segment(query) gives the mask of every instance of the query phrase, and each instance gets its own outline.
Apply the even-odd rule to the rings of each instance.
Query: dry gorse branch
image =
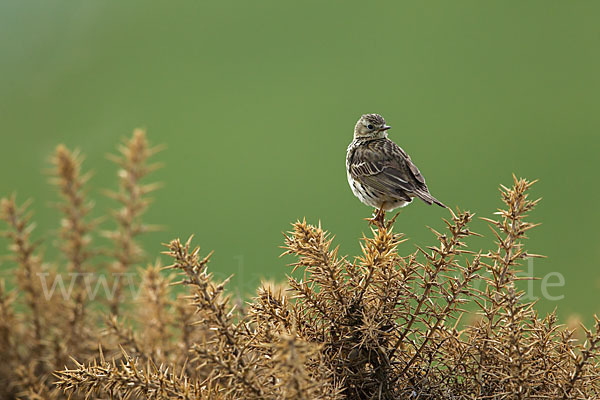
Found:
[[[600,398],[600,320],[591,328],[561,326],[553,313],[540,318],[518,285],[520,262],[536,256],[525,249],[526,234],[537,225],[527,218],[538,202],[527,197],[533,182],[515,178],[511,187],[500,187],[503,206],[489,222],[495,241],[489,250],[469,250],[474,215],[467,211],[450,211],[444,231],[432,230],[436,244],[406,252],[403,235],[394,231],[394,220],[379,221],[361,241],[362,253],[354,259],[340,255],[331,235],[322,228],[299,220],[285,236],[284,254],[294,257],[286,284],[263,283],[247,306],[238,307],[226,290],[228,279],[217,283],[209,271],[210,253],[204,256],[190,241],[171,240],[165,252],[173,261],[167,268],[145,259],[136,238],[148,229],[141,218],[149,203],[148,194],[157,186],[140,183],[153,168],[146,163],[153,152],[140,130],[119,149],[119,190],[111,196],[118,200],[117,227],[108,234],[115,244],[110,271],[123,274],[142,262],[140,295],[135,302],[122,292],[109,304],[112,312],[99,327],[99,313],[83,295],[86,285],[77,284],[72,297],[45,297],[40,275],[50,282],[63,271],[82,274],[99,271],[91,250],[96,221],[89,221],[90,204],[84,188],[88,175],[81,172],[81,156],[61,146],[56,150],[54,181],[61,195],[62,220],[59,241],[62,258],[58,268],[48,268],[33,238],[28,205],[18,206],[13,196],[0,202],[0,217],[5,221],[10,253],[15,266],[16,286],[12,291],[0,283],[0,350],[4,356],[0,371],[0,398],[30,398],[277,399],[589,399]],[[174,276],[178,275],[179,293],[172,288]]]
[[[91,233],[99,222],[98,220],[88,221],[88,216],[93,207],[93,203],[86,199],[85,185],[91,177],[90,173],[81,173],[82,158],[79,151],[72,152],[63,145],[59,145],[56,149],[52,162],[54,169],[50,182],[57,187],[62,201],[57,206],[63,215],[60,224],[60,240],[59,247],[67,262],[67,269],[73,278],[75,283],[72,294],[72,301],[67,304],[68,310],[65,345],[70,354],[81,354],[84,349],[79,347],[88,345],[93,334],[90,330],[86,318],[86,309],[87,305],[86,290],[83,280],[84,276],[92,272],[87,264],[95,253],[89,248],[92,240]],[[62,358],[59,365],[66,363],[68,354],[64,353]]]
[[[108,196],[119,202],[121,208],[111,212],[117,223],[117,228],[111,231],[105,231],[104,235],[112,240],[114,247],[113,257],[115,261],[110,265],[113,276],[119,277],[142,260],[143,251],[135,238],[141,234],[156,229],[156,227],[143,223],[142,217],[152,200],[147,196],[161,186],[157,183],[142,183],[146,176],[160,167],[159,163],[149,164],[148,159],[161,150],[160,146],[150,147],[144,130],[136,129],[132,137],[119,146],[119,155],[109,155],[109,159],[120,167],[118,173],[119,187],[118,191],[105,191]],[[110,303],[111,313],[119,316],[120,306],[124,301],[123,296],[122,280],[117,278],[115,284],[116,289]]]
[[[14,195],[0,200],[0,218],[4,223],[2,234],[7,238],[9,254],[7,258],[16,266],[11,274],[17,278],[7,286],[16,288],[12,291],[7,291],[3,283],[0,292],[0,351],[3,361],[0,371],[0,398],[60,398],[63,394],[55,387],[52,372],[71,363],[69,356],[74,354],[80,360],[91,360],[96,353],[101,334],[98,324],[102,308],[96,305],[90,307],[89,295],[99,294],[93,288],[95,279],[102,271],[94,261],[97,251],[92,248],[93,234],[101,220],[89,218],[94,203],[88,200],[86,186],[91,174],[81,171],[82,157],[78,151],[71,151],[60,144],[52,157],[52,175],[50,182],[57,188],[60,198],[57,208],[61,212],[60,226],[55,240],[60,253],[59,259],[52,263],[45,261],[45,256],[39,247],[39,242],[31,238],[35,225],[31,221],[30,202],[18,204]],[[125,164],[135,165],[129,172],[136,175],[138,180],[156,167],[147,165],[146,160],[155,150],[148,148],[143,133],[137,132],[129,142],[129,151],[124,150]],[[141,185],[135,180],[130,192],[135,192],[136,201],[127,203],[135,208],[138,217],[146,206],[144,197],[153,187]],[[119,343],[113,334],[102,339],[113,354]],[[130,225],[136,235],[147,229],[135,222]]]

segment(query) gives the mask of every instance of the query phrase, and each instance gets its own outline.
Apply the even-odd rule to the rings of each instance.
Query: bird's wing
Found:
[[[413,193],[421,188],[425,184],[423,178],[416,166],[411,162],[409,157],[401,148],[391,141],[387,139],[377,140],[366,143],[355,150],[350,167],[350,173],[355,180],[379,190],[386,192],[397,193],[400,195],[404,192]]]
[[[395,148],[395,150],[402,154],[404,160],[410,171],[413,178],[418,182],[417,186],[424,186],[427,191],[426,183],[424,178],[417,167],[412,161],[409,155],[401,148],[393,142],[389,141]]]
[[[350,173],[353,178],[364,184],[383,192],[396,194],[398,197],[410,200],[410,196],[416,196],[428,204],[435,203],[442,207],[447,207],[430,194],[423,176],[406,152],[388,138],[369,142],[356,148],[350,164]]]

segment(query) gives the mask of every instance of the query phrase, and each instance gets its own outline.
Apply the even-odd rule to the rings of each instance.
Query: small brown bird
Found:
[[[445,208],[447,207],[430,194],[423,176],[405,151],[392,141],[387,138],[387,130],[391,128],[379,114],[364,114],[356,123],[354,131],[354,138],[347,150],[346,162],[348,182],[353,192],[364,204],[377,208],[377,213],[371,222],[383,222],[385,212],[408,205],[415,196],[430,205],[434,203]]]

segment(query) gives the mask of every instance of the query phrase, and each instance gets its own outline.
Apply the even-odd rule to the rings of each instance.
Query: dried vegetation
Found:
[[[600,397],[599,369],[600,323],[585,331],[585,340],[577,340],[575,330],[559,325],[554,314],[539,317],[533,304],[525,301],[517,285],[519,264],[526,258],[539,256],[527,252],[522,241],[534,226],[526,217],[537,203],[526,195],[533,182],[515,178],[512,187],[501,187],[503,206],[489,222],[495,239],[490,250],[468,250],[472,214],[466,211],[450,212],[444,232],[433,231],[435,245],[400,254],[398,248],[404,237],[393,230],[394,219],[374,226],[362,240],[362,254],[354,259],[339,255],[331,236],[320,227],[299,220],[285,236],[285,253],[291,261],[287,284],[264,283],[245,307],[237,308],[226,291],[227,282],[215,282],[208,268],[210,254],[204,256],[191,241],[172,240],[164,251],[173,263],[165,268],[148,260],[135,238],[153,227],[143,224],[142,216],[157,185],[144,183],[146,175],[157,167],[147,162],[157,149],[149,147],[144,132],[138,131],[118,149],[118,190],[109,194],[117,201],[112,230],[99,231],[111,240],[112,249],[96,249],[94,238],[104,222],[89,219],[92,203],[87,197],[86,185],[90,174],[81,172],[81,156],[59,145],[53,159],[53,180],[61,199],[57,207],[63,217],[56,238],[61,258],[49,264],[33,236],[28,203],[19,205],[14,196],[1,200],[0,213],[13,267],[9,272],[12,285],[0,284],[0,397],[30,399],[88,398],[261,399],[595,399]],[[90,298],[90,289],[105,275],[115,287],[114,297]],[[137,270],[141,292],[134,298],[117,276]],[[49,297],[46,289],[60,277],[76,277],[67,296],[58,289]],[[173,282],[183,286],[180,297],[173,292]]]

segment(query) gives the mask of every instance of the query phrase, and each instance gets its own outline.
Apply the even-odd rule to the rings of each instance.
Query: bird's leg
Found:
[[[379,221],[379,224],[382,228],[385,224],[385,210],[382,208],[380,208],[378,212],[379,217],[377,220],[378,223]]]

